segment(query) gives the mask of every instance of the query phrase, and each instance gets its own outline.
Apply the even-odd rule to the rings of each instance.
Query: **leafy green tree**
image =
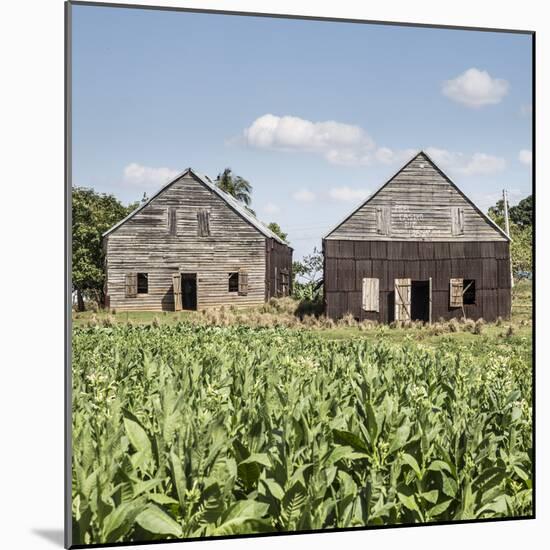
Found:
[[[215,181],[216,185],[225,192],[229,194],[249,208],[251,201],[252,185],[242,177],[233,175],[231,168],[226,168],[223,172],[218,175]]]
[[[521,201],[518,205],[510,208],[509,213],[509,221],[511,242],[510,249],[512,268],[512,272],[515,278],[520,279],[526,276],[532,272],[532,197],[530,196]],[[505,229],[504,210],[504,204],[503,200],[498,200],[495,206],[489,208],[488,213],[489,217],[504,230]]]
[[[268,227],[271,231],[277,235],[284,241],[288,243],[287,237],[288,235],[287,233],[283,232],[281,228],[278,223],[274,222],[270,222],[272,223],[269,223]]]
[[[510,250],[512,261],[512,272],[517,279],[521,279],[526,277],[532,273],[533,266],[532,261],[532,226],[530,225],[523,227],[514,223],[510,224],[511,240]]]
[[[495,206],[491,206],[488,210],[488,214],[491,219],[498,225],[503,229],[505,228],[504,211],[504,200],[500,198],[497,202]]]
[[[323,267],[323,255],[315,246],[312,253],[303,257],[302,261],[294,261],[292,270],[293,276],[293,295],[299,299],[318,300],[321,298]]]
[[[73,187],[72,192],[72,284],[77,293],[78,309],[84,310],[84,295],[93,296],[98,302],[103,303],[104,267],[103,263],[104,259],[102,247],[102,233],[125,217],[138,206],[138,202],[125,207],[114,195],[98,193],[92,189],[83,187]]]
[[[515,206],[511,207],[509,211],[510,219],[512,222],[522,227],[532,226],[533,205],[532,200],[532,195],[530,195],[522,200]]]

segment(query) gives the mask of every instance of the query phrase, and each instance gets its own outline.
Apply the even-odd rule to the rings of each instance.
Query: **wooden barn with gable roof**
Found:
[[[247,307],[260,304],[271,297],[288,295],[291,290],[292,248],[255,217],[243,204],[224,192],[209,178],[189,168],[167,184],[148,200],[103,235],[106,280],[105,284],[106,306],[119,310],[192,310],[223,306]]]
[[[323,239],[325,312],[330,318],[339,318],[349,313],[359,320],[371,319],[381,322],[416,320],[428,322],[456,317],[481,318],[492,322],[499,316],[509,319],[511,307],[510,238],[463,194],[451,180],[424,152],[420,152]]]

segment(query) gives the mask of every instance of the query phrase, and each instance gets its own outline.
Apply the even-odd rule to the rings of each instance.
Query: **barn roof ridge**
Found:
[[[244,219],[253,226],[265,236],[276,240],[280,243],[292,248],[289,244],[282,239],[272,231],[254,215],[250,212],[238,201],[233,197],[219,188],[210,177],[195,170],[191,167],[188,167],[166,183],[148,199],[140,205],[128,215],[102,234],[102,238],[111,233],[130,219],[149,204],[157,197],[186,174],[190,173],[209,189],[216,194]]]
[[[413,155],[374,192],[369,196],[356,208],[324,235],[323,239],[327,238],[364,206],[383,190],[392,180],[420,155],[423,155],[427,160],[472,207],[495,229],[509,241],[511,241],[510,236],[501,228],[486,214],[459,188],[454,182],[435,162],[428,154],[425,150],[421,149],[416,151]]]

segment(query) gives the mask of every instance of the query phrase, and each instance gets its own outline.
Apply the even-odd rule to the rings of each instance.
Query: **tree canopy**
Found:
[[[231,168],[225,168],[223,172],[218,175],[215,181],[216,184],[220,189],[229,194],[249,208],[251,201],[252,185],[242,177],[233,175]]]
[[[510,235],[511,239],[510,250],[512,262],[512,272],[514,276],[519,279],[530,275],[533,269],[532,262],[532,196],[530,195],[509,209]],[[505,230],[504,211],[504,201],[501,199],[493,206],[489,208],[488,213],[489,217],[498,225]]]
[[[125,207],[114,195],[98,193],[92,189],[83,187],[73,187],[72,192],[72,284],[79,296],[79,310],[83,307],[83,294],[91,295],[99,302],[103,300],[104,267],[103,265],[102,234],[136,208],[138,202]]]
[[[286,243],[288,243],[287,237],[288,235],[287,233],[283,232],[281,228],[278,223],[274,222],[270,222],[272,223],[269,223],[268,227],[271,231],[277,235]]]
[[[532,195],[530,195],[522,200],[516,205],[511,207],[509,211],[510,220],[514,223],[522,227],[531,226],[532,224],[533,206],[532,199]]]

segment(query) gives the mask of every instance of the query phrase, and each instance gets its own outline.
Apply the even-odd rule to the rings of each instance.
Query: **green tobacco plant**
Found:
[[[443,340],[436,350],[408,340],[398,344],[381,341],[373,344],[363,339],[331,341],[310,332],[279,328],[215,327],[182,324],[75,328],[73,342],[73,542],[79,544],[194,537],[521,516],[532,514],[531,370],[527,340],[500,339],[490,346]]]

